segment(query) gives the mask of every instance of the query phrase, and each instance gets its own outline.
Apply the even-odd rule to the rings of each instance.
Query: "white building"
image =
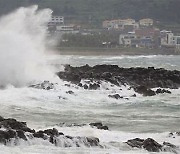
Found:
[[[49,25],[60,25],[64,24],[64,17],[62,16],[52,16],[50,22],[49,20]]]
[[[57,25],[56,28],[57,32],[66,33],[77,33],[80,31],[76,29],[78,28],[74,27],[76,26],[72,24],[73,25]]]
[[[175,45],[174,34],[170,31],[169,31],[164,30],[160,32],[161,36],[161,45],[164,46],[171,46]]]
[[[128,33],[130,34],[121,34],[119,37],[119,44],[122,45],[127,46],[131,46],[132,40],[136,39],[136,35],[132,33]]]
[[[176,47],[176,51],[178,51],[179,53],[180,49],[180,36],[174,36],[175,45]]]
[[[142,19],[139,21],[139,25],[142,26],[152,26],[154,22],[153,19],[147,18],[146,19]]]
[[[131,26],[135,29],[139,28],[139,23],[138,23],[133,19],[119,19],[115,20],[109,20],[103,21],[103,28],[112,29],[118,29],[122,30],[127,26]]]

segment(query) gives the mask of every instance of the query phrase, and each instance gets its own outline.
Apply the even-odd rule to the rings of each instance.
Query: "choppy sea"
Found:
[[[92,136],[100,138],[100,144],[104,145],[104,148],[93,147],[89,148],[83,146],[67,148],[63,147],[56,147],[46,141],[39,139],[34,139],[27,142],[22,141],[17,145],[4,146],[0,144],[0,153],[6,154],[142,154],[147,154],[148,152],[142,149],[131,148],[123,143],[130,139],[137,138],[143,138],[145,139],[150,137],[161,143],[165,141],[180,146],[180,137],[173,138],[169,136],[170,132],[180,131],[180,89],[171,90],[172,94],[164,94],[148,97],[144,97],[137,94],[137,97],[129,97],[135,93],[135,92],[122,86],[121,88],[106,83],[102,83],[100,90],[86,90],[70,83],[61,80],[57,77],[55,75],[51,82],[56,83],[55,88],[50,90],[45,90],[26,87],[16,88],[10,85],[6,89],[0,90],[0,115],[6,118],[10,118],[11,117],[21,121],[26,121],[28,126],[37,130],[51,128],[55,128],[67,135],[76,136]],[[46,59],[48,65],[56,71],[63,70],[63,64],[70,64],[73,66],[79,66],[87,64],[91,65],[91,66],[99,64],[115,64],[121,67],[147,67],[152,66],[156,68],[163,68],[171,70],[180,70],[180,56],[176,56],[170,55],[166,56],[162,55],[140,56],[99,56],[49,55]],[[100,130],[87,125],[79,127],[78,125],[91,123],[92,122],[101,122],[109,127],[109,130]],[[109,98],[108,94],[118,93],[125,97],[129,98],[128,100],[124,99],[117,100]],[[71,95],[65,92],[71,90],[75,93]],[[65,86],[65,84],[70,84],[70,87]],[[44,80],[46,80],[46,76],[44,76]]]

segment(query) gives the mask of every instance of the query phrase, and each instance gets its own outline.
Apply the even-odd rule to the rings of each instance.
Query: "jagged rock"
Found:
[[[74,92],[70,90],[70,91],[65,92],[68,94],[74,94]]]
[[[97,122],[95,123],[90,123],[89,125],[93,127],[96,127],[98,129],[108,130],[109,129],[108,126],[104,126],[101,122]]]
[[[3,127],[8,129],[21,130],[27,132],[32,132],[33,134],[34,130],[32,130],[29,128],[27,126],[25,122],[20,122],[15,119],[8,118],[10,119],[4,119],[4,120],[0,122],[0,127]]]
[[[158,143],[154,140],[150,138],[146,139],[143,143],[143,148],[150,152],[158,152],[162,150],[162,145]]]
[[[119,99],[124,98],[118,94],[113,94],[115,95],[108,95],[108,97],[116,99]]]
[[[88,65],[83,66],[79,67],[73,67],[69,65],[66,65],[64,71],[62,72],[58,72],[57,74],[61,79],[69,81],[87,89],[98,89],[99,86],[96,85],[97,87],[90,85],[90,87],[89,88],[87,84],[83,86],[80,82],[83,78],[83,80],[88,80],[95,81],[97,84],[99,80],[100,81],[110,82],[113,86],[129,85],[131,87],[135,87],[135,88],[143,85],[146,88],[144,92],[140,91],[143,94],[146,96],[152,96],[156,94],[155,92],[150,89],[153,88],[158,88],[156,87],[164,88],[177,89],[180,85],[180,71],[173,71],[162,69],[163,68],[156,69],[153,67],[143,68],[139,67],[135,68],[121,68],[116,65],[98,65],[91,67]],[[169,91],[164,91],[162,92],[169,93]],[[161,92],[158,89],[157,93]],[[138,89],[137,92],[139,92],[139,91]]]
[[[133,94],[132,97],[136,97],[136,94]]]
[[[59,133],[57,129],[53,128],[54,129],[50,129],[44,130],[44,133],[48,135],[57,136],[59,135]]]
[[[94,84],[90,84],[89,87],[90,90],[96,90],[101,87],[100,86],[100,85],[96,83],[92,83]]]
[[[50,81],[45,81],[39,84],[31,85],[29,87],[40,89],[49,90],[54,88],[54,84],[49,82]]]
[[[88,89],[88,85],[86,84],[82,87],[84,87],[84,89]]]
[[[148,151],[151,152],[161,152],[159,151],[170,152],[177,153],[176,149],[178,148],[174,145],[168,142],[164,142],[162,145],[155,141],[154,139],[150,138],[145,139],[135,138],[135,139],[128,140],[128,141],[124,143],[126,143],[130,146],[134,148],[134,147],[139,148],[143,148]]]
[[[160,88],[156,90],[156,94],[168,93],[171,94],[171,91],[163,89],[160,89]]]
[[[3,129],[4,130],[0,130],[0,143],[5,145],[13,139],[22,139],[25,141],[30,140],[28,139],[39,138],[45,140],[55,145],[55,146],[72,147],[76,146],[79,147],[83,145],[88,147],[95,146],[100,146],[99,141],[99,139],[95,137],[75,137],[67,135],[65,135],[61,132],[58,132],[58,130],[56,128],[44,130],[34,131],[27,131],[29,132],[27,135],[25,134],[26,130],[31,130],[31,129],[27,127],[25,122],[20,122],[15,119],[5,119],[1,117],[1,125],[0,125]],[[107,127],[102,125],[102,129]],[[26,128],[25,130],[23,129]]]
[[[70,87],[70,84],[65,84],[65,86]]]
[[[6,145],[6,144],[11,138],[15,138],[16,137],[16,133],[13,131],[4,131],[0,130],[0,143]]]
[[[134,139],[129,140],[126,142],[129,146],[133,147],[142,148],[144,140],[145,139],[136,138]]]
[[[39,131],[34,133],[33,132],[33,136],[36,138],[39,138],[46,139],[43,131]]]
[[[138,138],[134,138],[136,139],[129,140],[126,142],[128,145],[132,147],[143,148],[150,152],[157,152],[161,151],[163,146],[162,145],[158,143],[154,140],[150,138],[146,139],[146,140]]]
[[[87,137],[87,139],[86,137],[87,141],[90,145],[91,146],[98,146],[99,144],[99,139],[95,137]]]
[[[16,133],[17,131],[17,136],[22,139],[24,140],[28,140],[27,139],[23,131],[21,130],[17,130]]]
[[[4,118],[0,116],[0,122],[4,120]]]
[[[133,89],[138,93],[143,94],[143,96],[153,96],[157,94],[152,90],[147,88],[148,87],[142,86],[138,86]]]
[[[175,146],[175,145],[168,142],[163,142],[163,145],[173,148],[177,148],[177,146]]]

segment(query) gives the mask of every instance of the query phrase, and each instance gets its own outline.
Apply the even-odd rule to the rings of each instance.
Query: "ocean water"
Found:
[[[1,73],[0,78],[0,116],[7,118],[15,118],[20,121],[26,121],[29,128],[37,130],[51,128],[56,128],[65,135],[76,136],[91,136],[98,137],[103,148],[97,147],[92,147],[88,148],[84,146],[77,147],[72,143],[72,148],[66,148],[63,146],[55,146],[44,140],[35,138],[31,140],[25,141],[19,140],[16,145],[12,144],[5,146],[0,144],[0,154],[94,154],[146,154],[150,153],[142,149],[131,148],[124,143],[128,140],[139,137],[145,139],[151,137],[161,144],[165,141],[180,146],[180,137],[170,137],[168,133],[173,132],[180,131],[180,112],[179,114],[180,104],[179,100],[180,94],[180,89],[172,90],[172,94],[162,94],[151,97],[144,97],[138,94],[136,98],[130,96],[136,93],[132,89],[128,91],[128,86],[117,87],[103,81],[99,90],[85,90],[65,81],[60,80],[55,73],[64,69],[63,64],[70,64],[73,66],[80,66],[86,64],[93,66],[99,64],[115,64],[121,67],[148,67],[163,68],[171,70],[180,70],[180,56],[175,56],[171,55],[167,56],[158,55],[144,56],[91,56],[69,55],[44,55],[49,52],[45,48],[47,24],[50,18],[52,11],[48,9],[40,10],[37,5],[26,8],[20,8],[11,13],[0,18],[0,69]],[[31,84],[44,82],[42,81],[47,80],[55,84],[55,88],[50,90],[37,89],[28,87]],[[79,126],[79,125],[92,123],[90,122],[101,122],[109,127],[109,130],[99,130],[88,125]],[[114,94],[117,93],[129,99],[125,99],[115,100],[107,96],[110,94]],[[74,92],[72,95],[65,93],[70,90]],[[64,84],[70,84],[69,88]],[[62,138],[59,140],[63,142]]]
[[[116,154],[146,154],[151,153],[141,149],[131,148],[123,143],[130,139],[137,138],[137,137],[145,139],[151,137],[161,144],[165,141],[180,146],[180,137],[173,138],[169,136],[170,132],[180,131],[180,100],[179,102],[180,93],[180,89],[172,90],[172,94],[161,94],[150,97],[144,97],[138,94],[137,97],[131,97],[135,92],[123,86],[120,88],[107,83],[102,83],[100,90],[84,90],[84,89],[65,81],[60,80],[57,76],[53,76],[50,81],[56,84],[54,89],[48,91],[39,89],[30,88],[26,86],[22,86],[18,88],[9,84],[6,89],[0,90],[0,115],[6,118],[11,117],[21,121],[26,121],[28,126],[36,130],[56,127],[60,131],[67,135],[76,136],[92,136],[100,138],[100,144],[104,146],[104,148],[94,147],[88,148],[83,146],[79,147],[66,148],[64,147],[56,147],[44,140],[38,139],[29,140],[28,142],[20,141],[18,145],[14,145],[6,146],[0,145],[1,153],[8,154],[64,154]],[[98,64],[116,64],[121,67],[146,67],[153,66],[156,68],[165,68],[171,70],[180,70],[180,56],[175,56],[171,55],[167,56],[158,55],[144,56],[97,56],[49,55],[45,58],[47,66],[55,72],[63,69],[63,64],[70,64],[73,66],[80,66],[86,64],[88,64],[92,66]],[[99,130],[86,125],[80,127],[76,125],[92,123],[90,122],[101,122],[109,127],[109,130]],[[118,93],[123,96],[129,98],[129,100],[124,99],[116,100],[108,97],[109,94],[114,94]],[[71,90],[75,93],[72,95],[65,93],[70,90]],[[45,74],[42,81],[47,79]],[[65,84],[70,84],[70,87],[65,86]],[[59,99],[60,96],[66,99]],[[109,87],[109,91],[105,89]]]

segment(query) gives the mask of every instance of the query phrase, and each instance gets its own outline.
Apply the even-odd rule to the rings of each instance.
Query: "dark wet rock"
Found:
[[[99,141],[99,139],[95,137],[82,137],[65,135],[61,132],[57,132],[59,131],[55,128],[43,130],[35,131],[34,130],[30,131],[31,129],[27,127],[25,122],[20,122],[15,119],[4,119],[2,116],[1,121],[2,119],[0,127],[4,129],[0,130],[0,143],[6,145],[12,140],[10,139],[16,139],[14,140],[22,139],[25,141],[35,138],[37,138],[45,140],[55,145],[55,146],[72,147],[76,146],[79,147],[83,145],[84,146],[90,147],[93,146],[100,146]],[[107,127],[102,125],[101,124],[102,129],[105,129]],[[26,133],[27,131],[27,135]]]
[[[66,100],[67,98],[60,96],[57,97],[60,99]]]
[[[41,131],[33,133],[33,136],[36,138],[40,138],[45,139],[45,136],[43,131]]]
[[[15,119],[14,119],[8,118],[10,119],[4,119],[4,120],[0,122],[0,127],[3,127],[8,129],[21,130],[27,132],[34,132],[34,130],[32,130],[29,128],[27,126],[25,122],[20,122]]]
[[[134,139],[129,140],[126,142],[129,146],[133,147],[142,148],[144,140],[145,139],[136,138]]]
[[[120,99],[124,98],[118,94],[113,94],[115,95],[108,95],[109,98]]]
[[[25,137],[24,131],[20,130],[15,131],[17,132],[17,136],[22,139],[25,140],[27,140],[26,135]]]
[[[138,138],[134,138],[136,139],[129,140],[126,142],[129,146],[139,148],[143,148],[150,152],[157,152],[162,151],[162,147],[163,147],[162,145],[158,143],[154,140],[150,138],[146,139],[146,140]]]
[[[12,131],[7,132],[9,131],[4,131],[0,130],[0,143],[6,145],[6,144],[11,138],[15,138],[16,137],[16,133],[12,133]]]
[[[169,135],[169,137],[175,138],[180,136],[180,132],[170,132]]]
[[[68,94],[74,94],[74,92],[70,90],[70,91],[65,92]]]
[[[67,81],[69,81],[76,84],[80,83],[81,79],[81,77],[78,73],[77,71],[77,73],[73,72],[69,72],[68,70],[68,73],[61,72],[57,73],[58,76],[63,79]]]
[[[91,123],[88,125],[93,126],[99,128],[97,127],[102,127],[104,125],[100,122],[95,122],[97,123]]]
[[[83,84],[81,83],[78,84],[79,87],[83,87]]]
[[[133,94],[132,97],[136,97],[136,94]]]
[[[87,138],[87,143],[91,146],[98,146],[99,144],[99,139],[95,137],[87,137],[86,140]]]
[[[29,87],[40,89],[48,90],[53,89],[54,89],[54,84],[49,82],[50,81],[45,81],[39,84],[31,85]]]
[[[0,122],[4,120],[4,118],[0,116]]]
[[[74,138],[72,136],[66,135],[65,137],[72,140]]]
[[[108,126],[103,126],[97,129],[109,130]]]
[[[167,152],[169,152],[177,154],[180,153],[177,151],[179,151],[177,146],[175,146],[175,145],[168,142],[163,142],[163,144],[162,151]]]
[[[168,142],[163,142],[163,146],[164,145],[175,149],[176,148],[178,147],[176,146],[175,145]]]
[[[140,148],[140,149],[142,148],[150,152],[160,152],[162,151],[166,152],[170,152],[177,153],[177,146],[174,145],[168,142],[163,142],[163,144],[162,145],[155,141],[154,139],[150,138],[145,139],[136,138],[134,139],[128,140],[128,141],[124,143],[126,143],[130,146],[134,148]]]
[[[82,87],[84,87],[84,89],[88,89],[88,85],[86,84]]]
[[[1,118],[2,121],[0,123],[1,128],[0,133],[0,143],[6,145],[10,142],[11,142],[11,139],[16,139],[14,140],[23,139],[25,143],[28,140],[32,140],[30,139],[37,138],[42,139],[55,145],[55,146],[68,147],[78,147],[83,146],[90,147],[94,146],[97,147],[103,147],[100,143],[100,142],[99,138],[93,137],[85,137],[73,136],[65,135],[61,132],[60,132],[55,128],[43,130],[36,131],[27,127],[26,122],[20,122],[15,119],[9,119]],[[176,149],[178,148],[178,147],[168,142],[164,142],[162,145],[158,143],[154,140],[150,138],[146,139],[141,139],[137,138],[135,139],[129,140],[126,142],[129,146],[139,148],[143,148],[150,152],[157,152],[161,151],[177,153]],[[100,121],[95,123],[90,123],[89,125],[96,128],[101,129],[108,130],[108,127],[103,125]]]
[[[157,152],[162,151],[162,145],[158,143],[154,140],[150,138],[146,139],[143,143],[143,148],[150,152]]]
[[[90,84],[89,87],[90,90],[96,90],[101,87],[100,86],[100,85],[96,83],[92,83],[94,84]]]
[[[96,127],[98,129],[109,130],[108,126],[104,126],[101,122],[98,122],[94,123],[90,123],[89,125],[93,127]]]
[[[160,89],[160,88],[156,90],[156,94],[161,94],[166,93],[171,94],[171,91],[163,89]]]
[[[70,87],[70,84],[65,84],[65,86]]]
[[[44,130],[44,132],[45,134],[54,136],[58,136],[59,134],[58,130],[55,128],[51,129]]]
[[[142,94],[144,96],[153,96],[157,94],[152,90],[144,86],[138,86],[134,88],[135,92]]]
[[[83,85],[79,82],[82,80],[90,80],[91,84],[95,82],[99,84],[98,82],[102,81],[109,82],[114,86],[129,85],[130,87],[134,87],[138,90],[136,91],[146,96],[152,96],[156,94],[156,93],[151,90],[151,88],[158,88],[156,87],[164,88],[177,89],[180,85],[180,71],[175,70],[175,71],[166,70],[162,68],[156,69],[153,67],[143,68],[139,67],[133,68],[121,68],[116,65],[98,65],[91,67],[88,65],[83,66],[79,67],[73,67],[69,65],[66,65],[64,71],[60,72],[57,73],[58,77],[62,79],[76,84],[85,89],[98,89],[99,85]],[[141,89],[143,84],[145,92],[138,89],[140,85]],[[165,94],[170,92],[162,90]],[[157,93],[161,92],[158,89]]]

